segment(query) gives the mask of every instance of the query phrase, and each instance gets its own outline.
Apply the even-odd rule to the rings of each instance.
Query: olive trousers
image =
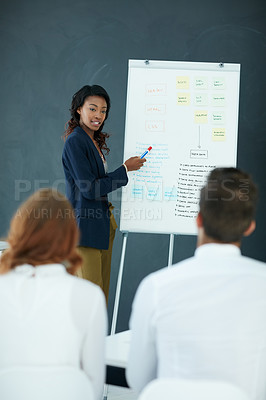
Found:
[[[114,207],[110,207],[110,228],[109,247],[107,250],[103,250],[89,247],[78,246],[78,251],[81,256],[83,260],[82,265],[77,272],[77,276],[90,281],[101,287],[104,293],[106,300],[106,304],[108,303],[108,299],[110,279],[111,267],[112,250],[115,233],[117,226],[116,222],[111,210]]]

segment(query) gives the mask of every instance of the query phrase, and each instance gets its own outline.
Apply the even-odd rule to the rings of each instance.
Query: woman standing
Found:
[[[77,221],[81,234],[79,249],[83,259],[83,264],[78,275],[97,284],[103,289],[107,303],[108,297],[111,266],[111,259],[113,242],[117,226],[112,211],[113,207],[108,200],[108,193],[126,185],[128,181],[127,172],[139,169],[146,160],[139,157],[132,157],[114,171],[108,173],[106,160],[103,152],[110,153],[105,140],[110,136],[102,131],[104,123],[108,116],[110,108],[110,99],[105,89],[97,85],[90,86],[86,85],[73,95],[70,112],[72,118],[68,121],[65,136],[65,143],[62,158],[66,181],[66,193],[75,211]]]

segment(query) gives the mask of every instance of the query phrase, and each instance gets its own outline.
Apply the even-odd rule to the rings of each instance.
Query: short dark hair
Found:
[[[201,189],[200,196],[200,213],[202,217],[202,222],[206,235],[218,241],[226,243],[239,242],[255,216],[255,212],[257,199],[257,189],[250,175],[239,169],[235,168],[217,168],[212,171],[208,177],[206,185]]]

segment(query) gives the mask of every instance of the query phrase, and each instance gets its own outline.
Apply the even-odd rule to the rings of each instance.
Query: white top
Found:
[[[59,263],[40,266],[35,268],[29,265],[23,265],[18,267],[6,274],[0,276],[0,318],[1,322],[0,337],[0,372],[12,367],[32,367],[36,366],[40,367],[47,366],[55,367],[66,366],[73,367],[81,371],[84,370],[93,387],[96,399],[101,399],[104,381],[105,369],[104,363],[105,343],[105,338],[107,331],[107,316],[104,296],[99,287],[85,280],[72,276],[66,272],[65,267]]]
[[[127,374],[128,382],[133,389],[139,391],[150,381],[155,378],[171,377],[196,379],[200,378],[225,380],[237,385],[246,390],[252,400],[266,400],[266,264],[243,256],[237,246],[222,244],[206,244],[197,249],[194,257],[177,264],[173,267],[156,272],[145,278],[138,289],[134,302],[130,323],[132,337]]]
[[[108,165],[106,160],[104,158],[103,161],[103,167],[104,165],[105,174],[109,173],[108,172]]]
[[[115,367],[126,368],[128,361],[128,355],[130,346],[131,336],[131,331],[127,330],[119,333],[107,336],[106,341],[106,348],[105,361],[106,365]]]
[[[102,153],[103,152],[99,152],[99,154],[102,160],[104,168],[105,174],[109,173],[108,172],[108,166],[107,162]]]
[[[7,249],[9,245],[8,246],[8,242],[4,241],[0,241],[0,249],[1,251]]]

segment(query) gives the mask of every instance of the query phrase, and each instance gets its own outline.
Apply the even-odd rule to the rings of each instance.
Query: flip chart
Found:
[[[144,167],[135,172],[129,172],[129,183],[122,191],[120,230],[124,231],[137,232],[188,234],[196,234],[195,218],[198,212],[199,191],[205,182],[208,174],[213,168],[221,166],[236,166],[237,152],[240,64],[229,64],[190,62],[129,60],[126,117],[124,153],[124,160],[133,155],[140,155],[151,145],[153,150],[148,154]]]

